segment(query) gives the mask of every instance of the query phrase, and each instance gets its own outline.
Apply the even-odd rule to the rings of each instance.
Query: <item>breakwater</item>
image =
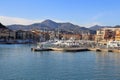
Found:
[[[83,51],[92,51],[105,52],[115,52],[119,53],[120,51],[120,49],[109,49],[105,48],[107,49],[95,48],[81,48],[77,47],[79,48],[31,48],[32,51],[71,51],[69,52],[80,51],[78,52]]]

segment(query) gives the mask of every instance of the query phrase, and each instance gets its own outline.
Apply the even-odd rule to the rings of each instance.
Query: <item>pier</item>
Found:
[[[86,51],[90,51],[103,52],[111,52],[120,53],[120,49],[109,49],[105,48],[107,49],[95,48],[83,48],[79,47],[77,48],[71,47],[73,48],[31,48],[32,51],[62,51],[71,52],[75,52],[80,51],[78,52]]]
[[[93,51],[104,52],[113,52],[120,53],[120,49],[109,49],[105,48],[107,49],[95,48],[88,48],[89,51]]]
[[[70,50],[70,52],[83,51],[90,51],[86,48],[31,48],[32,51],[65,51],[69,52]]]
[[[52,51],[68,51],[72,52],[77,51],[88,51],[88,49],[86,48],[78,48],[80,47],[76,48],[72,47],[74,48],[51,48]]]

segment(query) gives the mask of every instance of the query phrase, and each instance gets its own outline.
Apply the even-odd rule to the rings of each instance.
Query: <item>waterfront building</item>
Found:
[[[119,41],[120,39],[120,28],[102,28],[98,30],[97,29],[95,40],[96,41],[100,43],[107,43],[109,41]]]
[[[35,42],[39,40],[39,36],[36,31],[27,31],[23,30],[25,31],[21,30],[17,30],[19,31],[16,31],[16,40],[21,40],[25,41],[25,40],[29,42],[31,42],[35,41]]]
[[[116,41],[120,41],[120,29],[117,29],[115,33],[115,39]]]
[[[81,40],[82,39],[82,35],[78,34],[63,34],[61,35],[63,39],[67,40],[71,38],[71,37],[77,40]]]
[[[35,41],[41,41],[39,42],[44,41],[50,40],[50,32],[38,30],[33,30],[35,31],[31,31],[33,32],[35,37],[37,40]]]
[[[26,37],[26,32],[22,30],[18,30],[17,32],[16,30],[16,39],[25,40],[26,39],[25,35]]]
[[[95,39],[95,35],[93,34],[82,34],[82,40],[89,40],[94,41]]]
[[[11,30],[7,29],[0,29],[0,40],[6,41],[9,40],[14,40],[15,38],[15,32]]]

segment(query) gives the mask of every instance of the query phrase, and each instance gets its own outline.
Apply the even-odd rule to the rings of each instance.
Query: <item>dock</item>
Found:
[[[110,50],[109,49],[105,49],[97,48],[88,48],[89,51],[93,51],[104,52],[110,52]]]
[[[65,51],[69,52],[70,50],[70,52],[83,51],[88,51],[88,49],[86,48],[75,48],[71,47],[73,48],[31,48],[32,51]]]
[[[89,51],[93,51],[100,52],[111,52],[120,53],[120,49],[109,49],[105,48],[107,49],[95,48],[88,48]]]
[[[86,51],[90,51],[103,52],[111,52],[120,53],[120,49],[109,49],[105,48],[107,49],[95,48],[85,48],[77,47],[73,47],[69,48],[71,47],[67,48],[55,48],[51,47],[53,48],[31,48],[32,51],[61,51],[72,52],[76,52],[80,51],[78,52]]]
[[[78,48],[80,47],[76,48],[72,47],[73,48],[51,48],[53,52],[54,51],[67,51],[68,53],[68,51],[72,52],[81,51],[88,51],[88,49],[86,48]]]

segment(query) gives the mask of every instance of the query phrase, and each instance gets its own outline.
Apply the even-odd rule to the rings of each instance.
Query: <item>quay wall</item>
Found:
[[[31,50],[36,51],[68,51],[72,52],[77,51],[81,52],[82,51],[90,51],[103,52],[111,52],[120,53],[120,49],[109,49],[105,48],[107,49],[95,48],[47,48],[43,49],[35,48],[31,48]]]
[[[120,53],[120,49],[109,49],[105,48],[107,49],[95,48],[88,48],[88,50],[93,51],[106,52],[115,52]]]

